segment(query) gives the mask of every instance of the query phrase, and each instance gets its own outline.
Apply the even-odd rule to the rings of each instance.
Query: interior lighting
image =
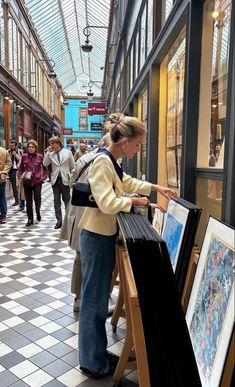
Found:
[[[220,11],[217,10],[213,11],[212,16],[212,17],[215,21],[219,16],[219,12]]]
[[[5,100],[9,100],[10,98],[10,97],[6,95],[4,98]]]
[[[87,95],[89,98],[93,97],[94,94],[90,88],[88,93],[87,91]]]
[[[14,99],[10,98],[8,99],[10,103],[13,103],[14,101]]]

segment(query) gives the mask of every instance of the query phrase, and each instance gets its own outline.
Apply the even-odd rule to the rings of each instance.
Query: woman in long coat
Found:
[[[41,216],[40,212],[41,206],[41,195],[42,183],[46,180],[47,176],[47,168],[43,166],[43,155],[38,153],[37,154],[38,147],[38,143],[34,140],[29,140],[27,147],[28,152],[23,155],[20,163],[18,172],[19,178],[22,178],[26,202],[26,207],[27,211],[28,221],[25,226],[30,226],[34,223],[33,212],[33,200],[34,198],[37,220],[41,222]],[[32,177],[28,180],[23,180],[23,172],[32,172]]]

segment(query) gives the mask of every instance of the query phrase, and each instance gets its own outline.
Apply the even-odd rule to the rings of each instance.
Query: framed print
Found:
[[[162,238],[166,243],[168,250],[174,273],[175,271],[178,260],[179,254],[184,233],[189,213],[189,209],[186,208],[180,204],[173,200],[169,200],[165,221],[162,233]]]
[[[162,234],[162,232],[164,223],[164,219],[166,212],[164,211],[160,208],[156,208],[154,212],[153,220],[152,221],[152,225],[155,230],[158,234],[160,237]]]
[[[217,387],[219,386],[230,341],[234,324],[234,304],[235,300],[234,293],[234,241],[235,233],[233,228],[211,217],[210,217],[205,234],[198,265],[190,297],[186,315],[186,319],[197,363],[202,385],[204,387]]]
[[[189,263],[196,233],[201,213],[201,209],[195,205],[181,198],[175,198],[168,201],[168,206],[164,220],[163,230],[161,236],[166,243],[168,250],[173,270],[175,276],[175,280],[180,298],[182,296]]]
[[[167,181],[168,185],[174,187],[178,188],[177,166],[176,163],[176,150],[167,150],[166,153],[167,172]]]

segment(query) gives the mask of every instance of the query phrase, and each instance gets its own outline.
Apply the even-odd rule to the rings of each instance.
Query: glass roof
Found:
[[[105,63],[106,47],[108,27],[110,6],[110,0],[24,0],[39,35],[41,41],[48,55],[55,63],[54,69],[65,93],[69,95],[86,95],[89,88],[88,83],[92,86],[92,92],[97,96],[101,96],[101,87],[103,79],[103,68]],[[89,42],[93,47],[91,53],[86,53],[81,50],[81,45],[85,44],[84,28],[89,25],[90,27],[89,31],[86,28],[85,32],[89,32]],[[91,26],[103,27],[101,28],[95,28]]]

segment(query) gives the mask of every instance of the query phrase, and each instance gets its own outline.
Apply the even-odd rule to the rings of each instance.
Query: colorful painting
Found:
[[[174,273],[176,268],[178,260],[185,229],[186,224],[188,219],[189,211],[187,208],[173,200],[170,200],[168,204],[167,212],[165,216],[163,228],[162,233],[162,238],[166,243],[170,257]]]
[[[164,229],[162,237],[163,239],[166,243],[170,257],[171,261],[173,267],[175,267],[176,259],[180,244],[180,240],[182,239],[182,235],[183,225],[175,218],[170,214],[168,212],[166,222]]]
[[[190,299],[186,317],[189,329],[193,347],[203,387],[219,386],[220,379],[232,330],[234,318],[234,246],[234,231],[222,223],[210,217],[210,219],[200,255],[198,267]]]

